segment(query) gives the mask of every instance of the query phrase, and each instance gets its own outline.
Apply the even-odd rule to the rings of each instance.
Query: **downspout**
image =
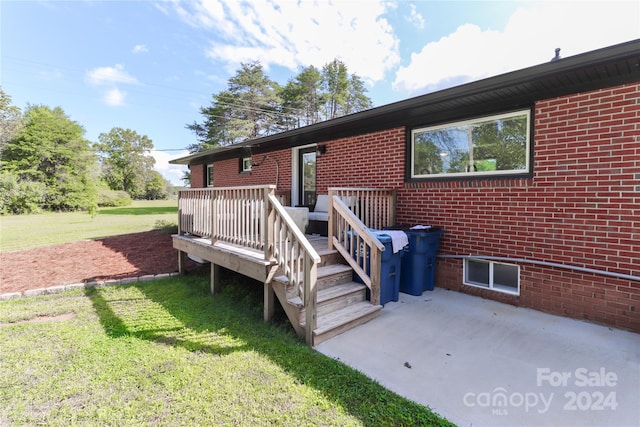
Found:
[[[627,280],[640,281],[640,276],[611,272],[603,270],[564,264],[558,263],[521,258],[514,258],[497,256],[477,255],[450,255],[445,254],[436,256],[439,258],[454,259],[481,259],[511,262],[522,263],[526,263],[544,266],[560,268],[594,274],[598,274]]]

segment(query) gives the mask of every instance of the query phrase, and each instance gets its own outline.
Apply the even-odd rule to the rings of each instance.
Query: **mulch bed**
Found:
[[[0,294],[67,284],[176,272],[178,268],[177,261],[177,251],[173,249],[171,236],[157,231],[150,231],[105,238],[43,247],[14,252],[0,252]],[[188,259],[187,270],[199,267]]]

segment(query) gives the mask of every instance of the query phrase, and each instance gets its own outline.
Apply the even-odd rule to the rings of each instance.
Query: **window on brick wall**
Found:
[[[509,113],[411,130],[411,178],[439,178],[481,176],[530,173],[530,138],[531,130],[529,109]]]
[[[206,172],[206,186],[208,187],[212,187],[213,185],[213,165],[207,165]]]
[[[252,168],[252,157],[243,157],[242,159],[241,157],[240,168],[240,172],[251,172]]]
[[[481,287],[512,294],[519,294],[519,265],[501,263],[497,262],[478,259],[465,259],[463,266],[464,270],[464,284],[472,286]]]

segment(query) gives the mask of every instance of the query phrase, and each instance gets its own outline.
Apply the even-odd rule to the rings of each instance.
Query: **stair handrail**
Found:
[[[267,198],[268,202],[268,218],[266,222],[269,253],[275,260],[295,293],[302,301],[305,311],[305,340],[308,345],[313,345],[313,333],[317,325],[317,269],[321,260],[319,255],[291,217],[286,211],[275,194],[269,194]]]
[[[374,305],[380,305],[380,292],[382,251],[386,248],[338,195],[334,195],[330,203],[332,219],[329,225],[334,227],[329,233],[333,247],[339,252],[370,291],[370,302]]]

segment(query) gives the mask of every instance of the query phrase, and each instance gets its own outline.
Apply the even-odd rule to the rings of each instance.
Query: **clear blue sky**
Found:
[[[243,63],[259,59],[271,79],[283,84],[306,65],[320,67],[334,58],[342,60],[351,72],[363,77],[375,107],[428,92],[549,61],[559,46],[564,57],[640,38],[640,1],[487,2],[473,1],[259,1],[222,0],[170,1],[0,1],[0,85],[18,107],[35,104],[62,107],[69,116],[85,128],[88,140],[97,141],[98,135],[115,127],[130,128],[153,139],[157,169],[173,183],[180,184],[182,168],[167,165],[168,158],[185,155],[184,147],[196,141],[184,125],[200,120],[199,107],[210,105],[211,95],[225,89],[227,81]]]

